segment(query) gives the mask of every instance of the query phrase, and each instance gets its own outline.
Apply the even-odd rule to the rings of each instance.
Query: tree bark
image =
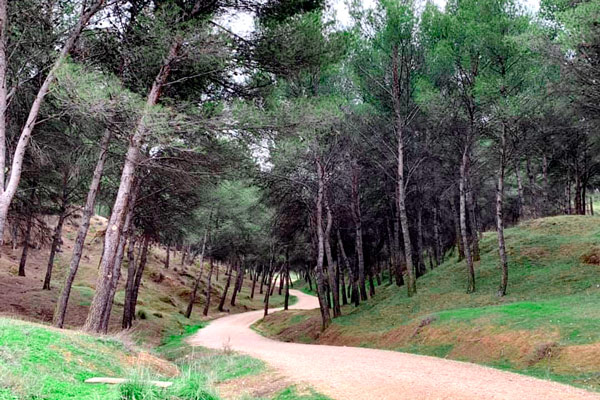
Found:
[[[285,278],[285,293],[284,306],[284,310],[288,310],[289,306],[289,302],[290,292],[289,293],[290,285],[290,284],[289,263],[288,265],[287,263]]]
[[[244,267],[243,269],[242,262],[238,261],[236,281],[235,282],[234,289],[231,300],[230,304],[231,306],[235,306],[235,304],[238,292],[240,292],[242,287],[243,281]]]
[[[6,219],[10,205],[17,190],[20,181],[24,158],[32,133],[36,123],[42,103],[56,77],[57,72],[74,46],[81,33],[91,19],[104,5],[105,0],[96,0],[86,9],[82,11],[77,23],[68,36],[51,68],[38,91],[30,109],[27,119],[19,137],[12,159],[9,178],[5,185],[4,174],[6,170],[6,109],[7,105],[6,86],[6,72],[8,67],[7,63],[6,46],[7,39],[5,34],[7,30],[6,0],[0,0],[0,21],[1,25],[0,44],[0,87],[4,88],[0,93],[0,142],[0,175],[2,175],[0,190],[0,246],[3,242],[3,236]]]
[[[168,241],[166,249],[166,256],[164,266],[165,269],[169,269],[170,263],[170,245],[171,245],[170,241]]]
[[[433,225],[434,233],[435,265],[438,266],[442,264],[443,252],[442,245],[440,237],[439,214],[439,210],[436,204],[433,209]]]
[[[422,220],[422,207],[418,207],[417,218],[417,250],[418,254],[417,255],[417,276],[423,276],[426,272],[424,261],[423,235]]]
[[[204,234],[200,258],[200,268],[197,279],[195,280],[193,288],[190,294],[190,299],[186,311],[185,316],[189,319],[191,315],[193,307],[195,301],[198,288],[202,278],[202,274],[204,267],[204,261],[207,238],[209,234],[210,218],[209,219],[209,226],[207,226]]]
[[[203,315],[206,316],[208,315],[210,305],[211,297],[211,281],[213,273],[214,266],[212,257],[211,259],[210,257],[210,267],[208,276],[207,281],[206,293],[205,297],[206,301],[203,311]]]
[[[356,238],[356,252],[358,260],[358,286],[360,293],[361,300],[366,302],[367,298],[365,272],[364,254],[362,232],[362,219],[360,207],[359,182],[359,172],[356,160],[352,160],[352,215],[355,226]]]
[[[51,280],[53,267],[55,256],[61,241],[62,231],[63,226],[66,215],[66,208],[61,211],[59,217],[58,222],[53,234],[53,239],[52,243],[45,277],[43,285],[43,290],[51,290]]]
[[[82,219],[75,242],[73,249],[73,253],[69,267],[69,271],[59,297],[54,315],[54,325],[60,328],[63,328],[69,298],[73,282],[77,273],[84,247],[85,239],[89,229],[91,217],[93,215],[94,207],[108,153],[108,149],[112,134],[110,130],[106,129],[101,140],[98,158],[88,192],[82,215]]]
[[[18,270],[18,276],[24,277],[26,276],[25,271],[28,253],[30,245],[29,245],[31,233],[33,222],[33,210],[30,210],[28,215],[23,247]],[[36,191],[34,190],[32,193]]]
[[[253,275],[251,294],[250,299],[252,299],[253,300],[255,292],[256,282],[259,274],[257,268],[256,268]]]
[[[523,185],[520,172],[520,162],[518,159],[515,163],[515,174],[517,182],[518,204],[518,213],[519,219],[527,219],[524,211],[525,207],[525,201]]]
[[[218,308],[218,311],[223,312],[224,310],[224,306],[228,292],[230,286],[231,280],[231,276],[233,275],[233,271],[231,265],[228,269],[226,285],[223,292]]]
[[[134,283],[136,266],[135,253],[136,237],[132,228],[130,232],[128,240],[128,248],[127,252],[128,262],[127,281],[126,282],[124,304],[122,324],[122,329],[127,329],[131,328],[133,319],[131,299],[132,299],[133,287]]]
[[[358,294],[358,288],[356,278],[353,270],[347,257],[343,244],[339,230],[337,230],[337,235],[339,251],[344,265],[348,271],[350,283],[352,290],[351,301],[352,299],[357,307],[360,301]],[[346,288],[343,289],[346,290]]]
[[[469,244],[469,238],[467,228],[466,192],[466,183],[468,163],[468,159],[467,148],[463,153],[460,168],[459,193],[460,201],[460,224],[461,234],[467,266],[467,293],[471,293],[475,291],[475,281],[473,260],[471,254],[471,250]]]
[[[498,247],[499,254],[501,265],[502,274],[500,287],[498,291],[498,296],[504,296],[506,292],[508,280],[508,265],[505,246],[504,232],[503,209],[504,181],[506,158],[506,128],[504,125],[501,137],[500,160],[500,164],[498,174],[498,180],[496,192],[496,213],[497,225]]]
[[[472,181],[471,183],[470,175],[469,166],[467,169],[467,194],[466,200],[468,209],[469,221],[471,228],[471,241],[472,255],[473,261],[480,261],[479,238],[479,234],[478,230],[476,214],[475,205],[473,198]],[[468,162],[470,167],[470,157],[467,162]]]
[[[330,241],[333,218],[330,206],[325,195],[324,203],[327,217],[326,228],[324,234],[324,244],[327,260],[328,282],[333,295],[333,318],[341,317],[341,312],[339,296],[339,291],[336,279],[335,265],[333,259]]]
[[[331,320],[326,293],[323,264],[324,264],[324,243],[323,220],[323,202],[325,187],[325,173],[321,164],[321,160],[317,157],[316,163],[318,182],[318,187],[315,212],[316,216],[317,244],[317,261],[316,272],[317,290],[322,320],[322,325],[321,330],[323,331],[329,327]]]
[[[453,217],[455,229],[456,242],[457,254],[457,261],[461,261],[465,258],[464,247],[462,239],[462,233],[461,229],[459,212],[457,210],[454,197],[450,201]]]
[[[162,89],[165,84],[170,73],[172,65],[178,56],[182,39],[178,37],[171,46],[160,70],[153,84],[147,99],[145,109],[137,124],[135,132],[130,141],[123,168],[119,187],[105,236],[105,246],[102,256],[102,261],[96,285],[96,291],[92,300],[87,319],[83,327],[86,332],[99,332],[101,328],[101,319],[110,289],[110,282],[112,277],[111,264],[118,249],[119,237],[125,218],[127,199],[132,187],[132,183],[140,154],[140,150],[147,132],[151,109],[156,105]]]

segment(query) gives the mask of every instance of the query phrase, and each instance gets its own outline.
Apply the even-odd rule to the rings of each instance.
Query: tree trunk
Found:
[[[135,318],[137,302],[139,291],[140,286],[143,275],[147,262],[147,257],[149,248],[150,240],[150,236],[145,234],[142,250],[138,267],[135,274],[131,307],[133,317]]]
[[[395,116],[395,127],[397,138],[397,205],[404,245],[404,254],[406,259],[407,275],[407,293],[409,297],[413,296],[417,291],[412,255],[412,246],[409,231],[408,219],[406,210],[405,199],[404,160],[404,139],[403,135],[404,127],[404,121],[401,109],[401,87],[398,60],[398,47],[394,46],[392,57],[392,81],[393,97]]]
[[[190,294],[190,299],[186,310],[185,317],[189,319],[191,315],[193,307],[196,297],[197,291],[202,278],[202,274],[204,267],[204,262],[205,252],[208,234],[209,234],[210,218],[209,219],[209,226],[207,226],[204,234],[200,258],[200,269],[198,273],[198,277],[196,279],[191,293]]]
[[[405,265],[405,258],[404,253],[401,246],[400,239],[400,222],[399,215],[396,215],[394,219],[394,242],[395,262],[395,266],[394,270],[395,272],[395,281],[397,286],[400,287],[404,285],[403,270],[403,265]]]
[[[505,151],[506,147],[506,127],[503,127],[501,139],[500,160],[500,164],[498,174],[498,180],[496,194],[496,214],[497,224],[498,248],[501,265],[502,275],[500,287],[498,291],[498,296],[504,296],[506,292],[508,280],[508,265],[505,246],[504,232],[503,209],[504,179],[506,159]]]
[[[169,269],[170,263],[170,245],[171,245],[170,241],[168,241],[166,249],[166,255],[164,267],[165,269]]]
[[[321,330],[324,331],[330,325],[331,319],[326,294],[323,265],[324,263],[324,243],[323,220],[323,205],[325,186],[325,174],[320,159],[317,157],[316,162],[318,182],[318,187],[315,212],[316,216],[317,244],[317,261],[316,272],[317,290],[322,320],[322,325]]]
[[[285,278],[285,293],[284,306],[284,310],[288,310],[289,306],[289,302],[290,292],[289,293],[290,285],[290,284],[289,263],[288,265],[287,263]]]
[[[31,233],[33,222],[33,210],[30,210],[28,215],[23,247],[18,270],[18,276],[24,277],[26,276],[25,271],[26,263],[29,249],[30,245],[29,245]],[[34,190],[31,192],[33,193],[36,191]]]
[[[256,283],[258,276],[258,272],[257,267],[254,272],[253,277],[251,293],[250,299],[252,299],[253,300],[255,292]]]
[[[223,292],[218,308],[218,311],[223,312],[224,310],[224,306],[228,292],[230,285],[231,281],[231,277],[233,273],[231,265],[228,269],[226,285]]]
[[[345,274],[340,262],[341,254],[339,259],[338,257],[338,261],[337,266],[339,275],[341,279],[341,285],[340,283],[342,298],[342,304],[347,306],[348,302],[347,295],[346,291]]]
[[[460,169],[459,191],[460,203],[460,217],[459,215],[460,222],[461,236],[466,260],[468,281],[467,288],[467,293],[471,293],[475,291],[475,282],[474,269],[470,246],[469,246],[467,226],[466,193],[466,182],[468,162],[467,148],[463,153]]]
[[[471,228],[471,241],[472,255],[473,261],[480,261],[479,239],[475,205],[473,198],[473,193],[472,186],[469,169],[467,169],[467,195],[466,199],[467,203],[469,217],[469,221]],[[470,158],[468,161],[470,165]]]
[[[535,180],[535,176],[531,167],[531,163],[529,158],[526,158],[526,170],[529,182],[529,201],[531,209],[531,215],[535,218],[539,217],[540,213],[537,198],[537,193]]]
[[[127,254],[128,262],[127,280],[126,282],[124,304],[122,324],[122,329],[127,329],[131,328],[133,319],[132,309],[132,305],[131,301],[133,297],[133,290],[136,266],[135,253],[136,238],[133,229],[129,233]]]
[[[241,261],[238,261],[236,281],[235,282],[234,289],[231,300],[230,304],[232,307],[235,306],[235,303],[238,292],[241,291],[243,280],[243,269]]]
[[[20,181],[24,158],[33,130],[37,122],[39,112],[45,97],[49,91],[51,85],[55,79],[57,72],[74,46],[81,33],[93,16],[103,7],[105,0],[95,0],[87,9],[82,11],[77,23],[68,36],[51,68],[38,91],[32,104],[25,124],[21,131],[12,159],[9,178],[5,183],[6,159],[6,118],[7,102],[6,87],[7,83],[6,72],[8,67],[7,63],[6,46],[0,45],[0,98],[0,145],[0,175],[2,175],[0,189],[0,245],[3,244],[3,237],[6,219],[10,205],[17,190]],[[7,30],[6,1],[0,0],[0,32],[0,39],[4,45],[7,41],[5,34]]]
[[[270,288],[273,275],[273,256],[271,259],[269,268],[267,276],[267,290],[265,291],[264,306],[264,316],[266,317],[268,314],[270,295]]]
[[[210,267],[208,276],[207,281],[206,293],[205,297],[206,301],[203,311],[203,315],[206,316],[208,315],[210,305],[211,297],[211,281],[214,267],[213,260],[214,259],[210,258]]]
[[[337,235],[339,251],[344,265],[348,271],[350,283],[352,290],[352,295],[351,297],[355,304],[355,306],[358,306],[360,300],[358,295],[358,290],[357,281],[352,268],[346,254],[341,237],[339,230],[337,230]],[[346,288],[343,289],[346,290]]]
[[[101,328],[102,313],[109,294],[112,275],[111,264],[118,249],[119,237],[124,221],[128,196],[131,190],[136,168],[140,155],[140,150],[148,130],[150,121],[148,121],[153,106],[157,104],[160,93],[170,73],[172,65],[178,56],[182,41],[178,37],[170,47],[169,52],[153,84],[147,99],[145,109],[137,124],[134,134],[130,140],[121,176],[121,180],[105,236],[105,246],[102,256],[102,261],[96,285],[96,289],[83,330],[90,332],[99,332]]]
[[[333,259],[330,241],[333,218],[329,203],[325,195],[324,203],[327,217],[326,228],[324,234],[324,244],[327,260],[328,282],[333,295],[333,318],[341,317],[341,312],[339,296],[339,291],[336,279],[335,265]]]
[[[460,225],[460,219],[459,214],[456,208],[454,197],[450,201],[453,217],[455,229],[456,242],[457,254],[457,261],[461,262],[464,258],[464,248],[462,240],[462,235]]]
[[[417,258],[418,262],[417,269],[417,276],[423,276],[426,272],[424,261],[423,235],[422,220],[422,207],[418,207],[417,218],[417,253],[418,251]]]
[[[98,158],[88,192],[82,215],[82,219],[74,245],[73,252],[69,267],[69,271],[59,297],[54,315],[54,325],[60,328],[63,328],[69,298],[73,282],[77,273],[83,251],[85,239],[89,229],[91,217],[92,216],[97,195],[100,185],[105,163],[108,153],[108,149],[112,134],[110,130],[106,129],[101,140]]]
[[[43,285],[43,290],[51,290],[51,280],[53,267],[55,256],[60,244],[61,240],[63,224],[67,214],[66,193],[66,187],[63,191],[63,203],[59,217],[58,222],[53,234],[53,239],[52,243],[45,277]]]
[[[439,210],[436,204],[433,209],[433,218],[434,240],[434,245],[435,265],[438,266],[442,264],[443,260],[442,261],[443,254],[442,245],[440,236],[439,215]]]
[[[362,232],[362,220],[360,207],[359,184],[359,172],[356,160],[353,160],[352,165],[352,214],[355,226],[356,238],[356,250],[358,261],[358,284],[361,300],[366,301],[367,299],[364,254]]]
[[[550,190],[548,174],[548,161],[545,153],[542,158],[542,169],[544,185],[543,186],[543,197],[544,203],[542,211],[542,216],[550,215],[550,205],[549,190]]]
[[[519,220],[526,219],[525,212],[524,213],[525,205],[525,201],[523,185],[520,172],[520,160],[516,160],[514,168],[515,168],[515,174],[517,182],[518,204],[518,214]]]

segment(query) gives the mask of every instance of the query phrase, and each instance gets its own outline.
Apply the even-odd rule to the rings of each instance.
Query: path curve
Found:
[[[191,345],[220,349],[225,346],[263,360],[279,372],[295,381],[309,384],[318,391],[338,400],[396,400],[409,399],[413,400],[432,399],[473,400],[477,399],[528,400],[600,400],[600,394],[589,392],[569,386],[477,365],[438,358],[391,351],[364,348],[288,343],[268,339],[249,329],[252,324],[262,318],[263,310],[228,316],[215,320],[188,340]],[[298,302],[289,308],[300,309],[318,309],[318,299],[296,290],[289,291],[298,298]]]

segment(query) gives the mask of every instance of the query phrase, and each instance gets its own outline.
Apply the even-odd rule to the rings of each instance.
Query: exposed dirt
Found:
[[[207,327],[201,330],[189,340],[191,345],[219,348],[227,347],[264,360],[283,375],[311,385],[317,390],[336,399],[352,400],[365,398],[382,400],[387,399],[512,399],[519,400],[542,399],[554,400],[567,399],[600,399],[600,395],[577,388],[472,364],[425,356],[373,349],[279,342],[263,337],[249,327],[263,316],[261,310],[225,317],[214,321]],[[293,290],[299,301],[292,309],[312,309],[318,307],[318,299]]]

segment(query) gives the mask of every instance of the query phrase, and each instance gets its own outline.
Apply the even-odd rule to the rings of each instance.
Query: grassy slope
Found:
[[[0,317],[0,400],[34,399],[57,400],[69,399],[88,400],[141,400],[220,400],[220,385],[243,378],[262,375],[268,380],[272,375],[259,360],[225,351],[215,351],[199,348],[190,349],[184,342],[184,338],[203,326],[188,327],[184,336],[169,336],[156,352],[167,359],[146,353],[126,345],[116,337],[95,337],[71,331],[54,329],[43,325]],[[281,400],[327,400],[308,388],[301,388],[287,383],[284,387],[275,386],[264,399]],[[124,377],[132,380],[122,385],[93,385],[82,383],[85,379],[95,376]],[[143,380],[157,379],[174,381],[174,385],[168,389],[157,389],[144,385]],[[255,397],[246,396],[247,400],[259,400]]]
[[[324,334],[318,335],[319,320],[318,311],[278,313],[270,316],[256,328],[267,334],[285,340],[383,348],[475,362],[594,389],[600,390],[600,265],[600,217],[582,216],[561,216],[527,222],[506,231],[510,270],[508,294],[504,299],[494,296],[500,280],[495,232],[486,233],[481,243],[481,262],[476,264],[477,293],[465,294],[466,275],[464,262],[459,263],[453,258],[418,280],[419,294],[413,298],[407,298],[404,288],[385,286],[378,288],[377,296],[357,308],[344,307],[342,316]]]
[[[188,320],[182,314],[186,307],[193,281],[199,270],[199,264],[181,266],[181,252],[171,251],[171,269],[164,270],[165,249],[154,245],[151,249],[142,281],[137,308],[138,318],[131,337],[140,345],[158,346],[163,336],[181,333],[185,326],[205,320],[201,314],[205,301],[205,287],[208,268],[206,264],[192,319]],[[17,247],[14,251],[9,244],[1,247],[0,268],[0,314],[42,322],[51,322],[60,288],[66,275],[77,231],[77,221],[69,221],[64,227],[62,251],[55,260],[51,292],[41,290],[49,251],[48,247],[31,248],[26,268],[27,277],[18,277],[17,273],[22,247]],[[95,215],[92,221],[79,271],[75,280],[67,314],[66,324],[70,327],[80,327],[85,320],[94,291],[102,247],[102,239],[95,236],[106,227],[106,219]],[[251,284],[247,279],[235,307],[229,305],[232,289],[225,307],[234,313],[263,308],[262,298],[257,291],[254,300],[249,299]],[[120,330],[127,264],[123,262],[121,282],[116,296],[111,318],[110,331]],[[223,315],[216,310],[226,279],[224,267],[220,270],[218,283],[214,274],[209,319]],[[272,307],[283,305],[283,296],[274,295],[270,301]],[[31,243],[37,243],[38,239],[34,238]]]

